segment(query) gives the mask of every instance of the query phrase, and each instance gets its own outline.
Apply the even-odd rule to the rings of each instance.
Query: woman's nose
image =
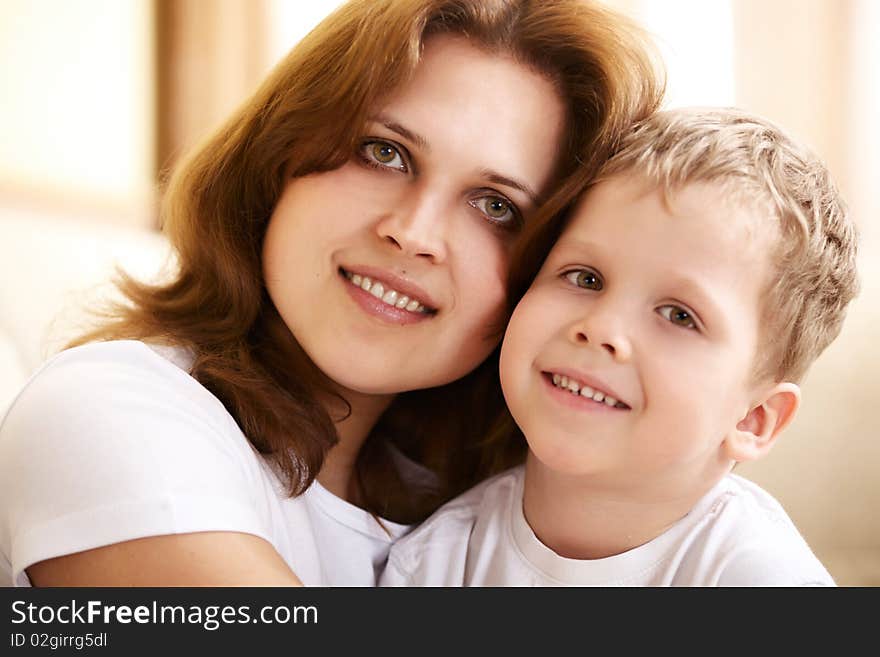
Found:
[[[589,345],[600,348],[611,356],[616,362],[627,362],[632,356],[632,347],[627,328],[630,323],[624,316],[624,310],[621,303],[606,296],[604,299],[598,299],[591,303],[571,325],[569,329],[569,337],[576,345]]]
[[[379,237],[408,256],[428,258],[434,263],[444,262],[447,257],[447,231],[449,227],[448,210],[445,206],[441,194],[433,190],[422,187],[411,189],[391,208],[380,218],[376,225],[376,231]]]

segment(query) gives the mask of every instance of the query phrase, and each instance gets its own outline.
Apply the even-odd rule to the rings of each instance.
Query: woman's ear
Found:
[[[793,383],[783,382],[777,384],[766,393],[763,400],[753,406],[724,440],[723,445],[727,458],[739,462],[756,460],[763,457],[769,452],[778,436],[792,421],[800,404],[800,387]]]

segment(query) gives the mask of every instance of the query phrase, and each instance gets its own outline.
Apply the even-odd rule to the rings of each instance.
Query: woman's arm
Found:
[[[0,551],[11,564],[13,581],[25,571],[34,585],[171,585],[300,584],[268,539],[273,533],[271,515],[272,485],[255,453],[214,396],[146,346],[135,342],[97,343],[62,353],[35,376],[14,402],[0,426]]]
[[[46,560],[31,565],[26,570],[33,586],[302,586],[301,582],[271,545],[263,539],[250,534],[234,532],[200,532],[185,534],[156,536],[132,540]]]

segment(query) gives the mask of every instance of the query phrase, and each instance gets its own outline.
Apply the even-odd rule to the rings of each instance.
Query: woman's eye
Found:
[[[520,220],[519,212],[511,202],[500,196],[489,195],[472,200],[469,203],[489,218],[492,222],[503,226],[518,227]]]
[[[698,329],[697,325],[693,317],[690,312],[679,306],[675,305],[666,305],[658,308],[658,312],[671,323],[684,328],[693,329]]]
[[[601,278],[594,271],[585,269],[579,269],[570,271],[565,273],[565,278],[574,285],[581,288],[599,291],[603,289],[603,284]]]
[[[383,141],[374,140],[363,143],[360,150],[360,156],[367,164],[376,168],[386,168],[406,172],[408,168],[399,149],[391,143]]]

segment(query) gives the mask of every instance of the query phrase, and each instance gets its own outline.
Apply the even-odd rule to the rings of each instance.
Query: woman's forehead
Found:
[[[422,58],[412,78],[395,90],[371,115],[412,137],[409,144],[438,155],[458,158],[463,167],[497,170],[504,176],[528,181],[528,186],[537,189],[544,187],[558,155],[565,118],[565,109],[561,98],[550,81],[505,55],[493,54],[475,47],[461,37],[438,35],[428,41]]]

